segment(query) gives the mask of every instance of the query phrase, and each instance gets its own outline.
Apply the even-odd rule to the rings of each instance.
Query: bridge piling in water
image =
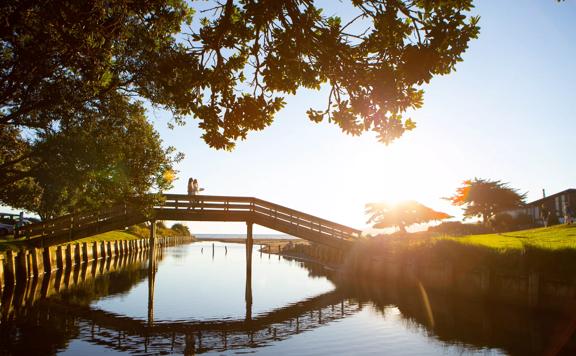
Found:
[[[16,278],[16,269],[15,258],[14,253],[10,250],[9,249],[6,253],[5,257],[6,259],[5,282],[10,282],[11,284],[15,284]]]
[[[27,260],[26,251],[19,251],[19,252],[16,256],[16,265],[15,263],[16,269],[16,280],[19,281],[21,280],[26,281],[28,278],[28,267]]]
[[[147,318],[148,326],[152,326],[154,322],[154,298],[155,276],[155,261],[156,227],[156,221],[151,219],[150,224],[149,252],[148,269],[148,307],[147,309],[148,313]]]
[[[152,265],[154,257],[155,250],[156,236],[156,220],[151,220],[150,223],[150,227],[149,248],[149,264]]]
[[[246,310],[245,321],[252,321],[252,305],[253,301],[252,296],[252,263],[253,241],[253,222],[247,222],[246,252],[246,274],[245,297]]]

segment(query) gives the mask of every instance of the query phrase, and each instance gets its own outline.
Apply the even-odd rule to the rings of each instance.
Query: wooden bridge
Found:
[[[246,222],[248,226],[248,243],[252,244],[252,225],[256,224],[303,239],[339,249],[347,249],[352,241],[360,236],[361,231],[276,204],[252,197],[214,196],[201,195],[191,196],[185,195],[165,194],[161,202],[146,210],[126,204],[121,204],[110,208],[66,215],[61,217],[22,227],[17,233],[16,237],[26,237],[33,246],[44,247],[63,243],[89,236],[123,228],[148,221],[164,220],[181,221],[203,221]],[[151,237],[155,234],[151,230]]]

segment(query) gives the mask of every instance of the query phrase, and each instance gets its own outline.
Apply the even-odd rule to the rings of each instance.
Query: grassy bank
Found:
[[[149,228],[141,224],[132,226],[126,230],[116,230],[75,240],[69,243],[97,242],[102,241],[129,240],[132,240],[144,238],[148,238],[150,233]],[[11,239],[0,241],[0,251],[11,250],[21,250],[29,248],[29,240],[24,238],[16,240]],[[157,236],[162,237],[169,237],[182,236],[181,232],[171,229],[159,224],[157,228]]]
[[[573,312],[576,290],[576,226],[557,225],[549,228],[539,228],[507,233],[475,235],[461,237],[437,236],[421,233],[406,235],[388,235],[358,241],[348,254],[341,268],[343,278],[352,282],[360,280],[378,283],[389,281],[413,285],[421,285],[430,290],[461,294],[466,296],[517,305]]]
[[[103,241],[126,240],[134,240],[142,237],[123,231],[118,230],[116,231],[112,231],[84,238],[70,242],[71,243],[79,243],[86,242]],[[18,240],[8,240],[0,241],[0,251],[11,250],[22,250],[28,248],[28,240],[24,239],[20,239]]]
[[[573,279],[576,268],[576,226],[558,225],[547,228],[540,228],[513,232],[464,236],[460,237],[440,236],[435,237],[424,234],[414,234],[410,236],[383,236],[358,242],[355,252],[364,257],[380,257],[387,258],[391,253],[400,261],[411,261],[423,265],[438,265],[447,262],[460,271],[487,269],[504,273],[526,273],[534,271],[556,276],[562,279]]]
[[[140,239],[141,237],[124,231],[116,230],[117,231],[112,231],[88,237],[70,242],[72,243],[95,242],[107,241],[126,240],[133,240]]]
[[[454,237],[448,238],[464,244],[477,245],[499,250],[519,250],[527,248],[536,248],[546,250],[576,249],[576,225],[558,225],[546,228],[539,228],[514,232],[474,235],[459,237]]]

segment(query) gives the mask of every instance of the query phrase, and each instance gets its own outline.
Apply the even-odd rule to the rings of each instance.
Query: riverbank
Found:
[[[487,247],[499,250],[519,250],[527,248],[538,248],[544,250],[554,250],[571,249],[576,250],[576,225],[566,225],[562,224],[549,227],[545,227],[511,232],[475,235],[471,235],[460,237],[446,237],[460,243]]]
[[[471,299],[491,301],[520,306],[567,311],[573,310],[576,300],[576,277],[573,272],[576,267],[576,248],[571,247],[576,228],[572,226],[556,226],[513,233],[480,235],[457,238],[443,237],[382,237],[359,240],[352,249],[342,254],[324,246],[303,244],[285,245],[280,254],[298,256],[338,267],[342,280],[383,284],[392,283],[461,295]]]
[[[62,244],[65,245],[72,243],[118,241],[126,241],[149,238],[150,231],[148,226],[144,226],[144,224],[141,224],[132,226],[125,230],[115,230],[104,233],[82,238],[74,241]],[[8,239],[0,241],[0,252],[9,250],[18,251],[30,249],[35,246],[29,242],[32,241],[25,238],[21,238],[19,239]],[[156,230],[157,237],[172,237],[187,236],[170,228],[165,227],[163,224],[158,224]],[[195,239],[194,235],[189,235],[190,238]]]
[[[72,243],[95,242],[115,241],[126,240],[134,240],[142,238],[136,235],[123,231],[111,231],[105,233],[92,236],[73,241]],[[26,250],[31,248],[26,238],[22,238],[17,240],[8,240],[0,241],[0,252],[9,250],[16,251]],[[69,244],[67,243],[62,245]]]

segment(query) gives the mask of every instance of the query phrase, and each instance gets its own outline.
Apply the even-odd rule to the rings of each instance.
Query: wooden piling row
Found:
[[[0,286],[11,284],[37,277],[53,271],[71,269],[75,266],[86,265],[93,261],[115,257],[129,258],[128,256],[137,252],[150,249],[150,239],[139,239],[137,240],[127,240],[92,242],[73,243],[65,245],[46,247],[41,249],[35,248],[16,252],[9,250],[0,255]],[[193,237],[156,237],[155,242],[159,248],[171,246],[193,241]]]
[[[338,249],[332,247],[316,244],[294,244],[285,246],[282,250],[279,247],[278,254],[290,257],[309,259],[325,264],[334,266],[342,264],[345,258],[345,253]],[[267,251],[271,251],[269,247]]]

